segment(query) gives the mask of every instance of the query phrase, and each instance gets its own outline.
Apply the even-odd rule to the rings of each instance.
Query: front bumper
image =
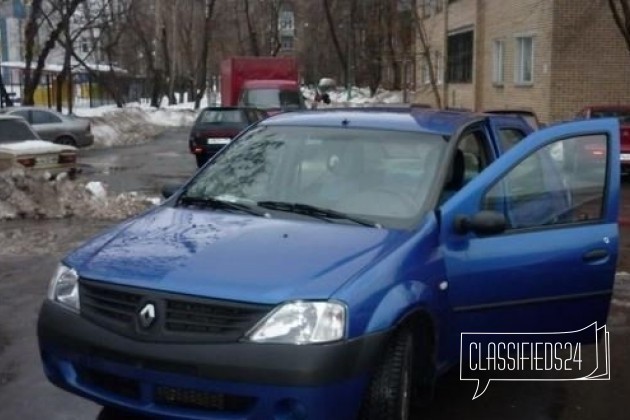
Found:
[[[302,346],[247,343],[209,344],[181,344],[141,342],[112,333],[47,300],[41,308],[38,324],[40,350],[46,374],[53,383],[69,391],[101,403],[155,416],[173,418],[233,418],[273,419],[277,418],[348,419],[356,417],[371,368],[375,363],[387,338],[387,333],[376,334],[348,341],[326,345]]]

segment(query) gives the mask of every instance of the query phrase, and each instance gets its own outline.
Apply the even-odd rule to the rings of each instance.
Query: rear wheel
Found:
[[[422,366],[419,362],[420,357],[429,357],[425,349],[421,349],[422,344],[416,335],[407,327],[403,327],[395,335],[387,346],[381,362],[376,368],[363,402],[361,419],[376,420],[406,420],[411,418],[412,408],[418,407],[420,390],[423,381],[421,376],[427,376],[430,372],[423,372]]]
[[[65,145],[72,146],[76,147],[76,143],[74,139],[72,137],[68,136],[61,136],[55,140],[55,143],[62,145]]]
[[[198,154],[196,155],[195,156],[198,169],[199,168],[205,164],[208,161],[209,157],[203,154]]]

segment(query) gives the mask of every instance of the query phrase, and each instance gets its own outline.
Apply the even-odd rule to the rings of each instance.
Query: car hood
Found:
[[[4,143],[0,144],[0,151],[15,154],[33,154],[54,153],[58,153],[64,151],[73,151],[77,149],[72,146],[60,145],[41,140],[29,140],[12,143]]]
[[[346,281],[390,252],[407,237],[407,233],[358,226],[305,221],[272,219],[217,212],[165,207],[161,207],[107,233],[85,245],[67,257],[65,262],[76,269],[81,277],[132,286],[214,298],[265,303],[274,303],[294,299],[324,299],[329,297]]]

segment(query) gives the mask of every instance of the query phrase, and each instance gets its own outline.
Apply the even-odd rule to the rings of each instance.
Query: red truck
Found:
[[[621,127],[620,138],[620,152],[621,170],[623,174],[630,174],[630,105],[621,105],[607,104],[605,105],[593,105],[584,107],[576,116],[580,119],[607,118],[618,118]],[[588,149],[593,155],[604,156],[602,151],[593,146]]]
[[[300,90],[297,60],[291,57],[233,57],[223,61],[221,65],[221,98],[222,106],[234,106],[253,107],[265,110],[269,114],[287,110],[303,109],[306,107]]]

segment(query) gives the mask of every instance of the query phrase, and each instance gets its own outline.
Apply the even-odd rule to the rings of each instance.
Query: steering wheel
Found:
[[[417,213],[420,207],[411,197],[402,193],[382,188],[373,188],[350,194],[339,201],[338,207],[341,211],[360,214],[365,209],[376,208],[380,211],[374,213],[390,217],[408,217]]]

